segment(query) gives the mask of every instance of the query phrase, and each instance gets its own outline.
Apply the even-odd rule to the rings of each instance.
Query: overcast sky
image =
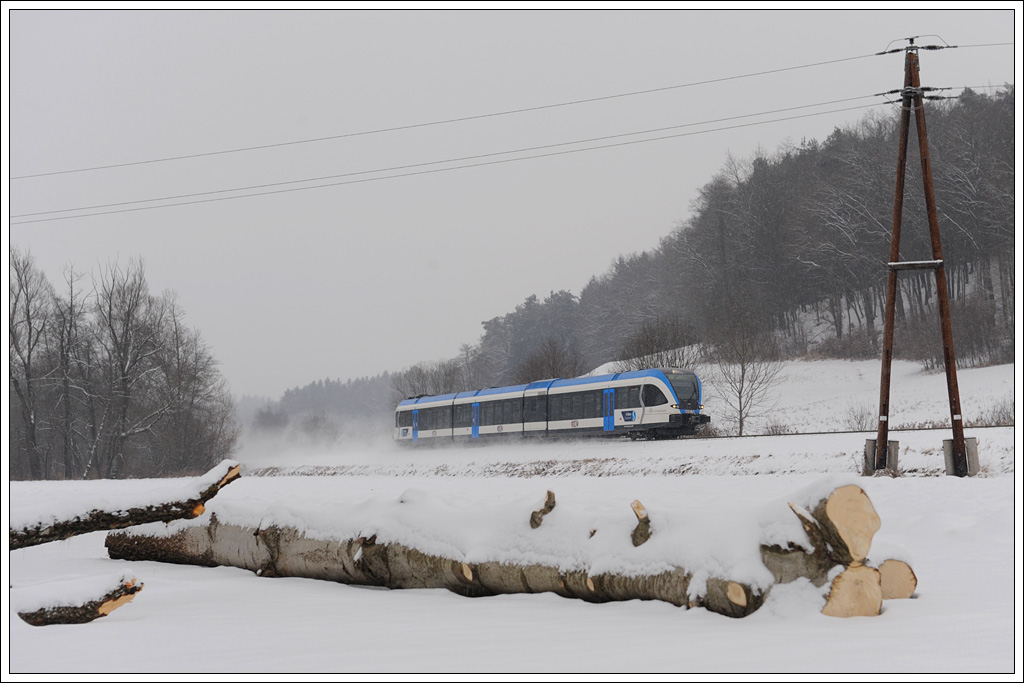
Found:
[[[768,154],[857,122],[870,108],[711,132],[706,129],[867,105],[882,101],[868,96],[902,86],[903,56],[866,56],[906,44],[901,37],[936,34],[917,43],[961,45],[959,49],[921,52],[923,85],[960,87],[1013,84],[1018,52],[1011,44],[1021,21],[1005,2],[1000,10],[658,11],[39,11],[14,3],[9,18],[9,231],[11,244],[30,251],[55,285],[65,264],[89,273],[116,259],[142,258],[153,294],[174,290],[191,326],[200,329],[235,393],[279,397],[283,390],[323,378],[348,379],[453,356],[461,343],[476,343],[484,320],[505,314],[530,295],[566,289],[576,294],[619,255],[648,250],[688,216],[695,194],[731,156],[746,160],[760,148]],[[676,126],[860,97],[820,107],[475,160],[163,201],[181,205],[138,212],[131,202],[399,167]],[[373,178],[667,136],[658,141],[387,179]],[[369,135],[337,136],[646,91],[656,92]],[[207,156],[31,178],[23,176],[189,155]],[[211,202],[196,201],[312,185],[330,187]],[[207,153],[330,137],[335,139],[217,155]],[[111,204],[118,206],[58,214],[38,213]],[[98,212],[105,215],[28,222]]]

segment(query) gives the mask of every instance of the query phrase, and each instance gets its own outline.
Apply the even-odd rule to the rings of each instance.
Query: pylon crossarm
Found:
[[[916,261],[901,261],[888,263],[888,267],[890,271],[911,270],[926,270],[935,269],[943,267],[943,260]]]

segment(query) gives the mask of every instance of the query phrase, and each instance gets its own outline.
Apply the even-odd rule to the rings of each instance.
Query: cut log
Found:
[[[205,511],[205,504],[225,486],[240,476],[240,464],[234,461],[226,460],[186,487],[169,488],[163,496],[156,495],[153,503],[144,506],[115,510],[93,510],[70,518],[9,530],[9,546],[11,550],[69,538],[78,535],[103,530],[115,530],[152,522],[166,522],[197,517]]]
[[[793,541],[785,548],[775,545],[761,547],[762,561],[779,583],[786,583],[802,577],[808,578],[815,586],[824,586],[835,567],[841,566],[845,569],[832,580],[823,613],[830,616],[874,616],[880,613],[882,594],[880,571],[864,566],[874,534],[880,527],[880,519],[865,492],[858,485],[839,487],[809,510],[793,503],[788,505],[800,521],[807,535],[810,548]]]
[[[905,561],[890,559],[885,561],[878,567],[881,577],[882,599],[907,599],[913,595],[917,586],[917,578],[911,567]]]
[[[535,529],[539,527],[542,523],[544,516],[551,512],[555,506],[555,496],[553,492],[548,490],[546,494],[545,504],[542,508],[531,513],[530,522],[531,528]]]
[[[833,581],[822,613],[828,616],[843,617],[866,616],[876,616],[881,613],[882,600],[881,575],[877,569],[859,564],[849,567],[836,576]]]
[[[237,512],[232,524],[222,524],[215,514],[178,525],[173,534],[128,529],[107,534],[106,546],[112,559],[152,560],[209,566],[230,566],[248,569],[262,576],[294,576],[392,588],[444,588],[465,596],[547,592],[593,602],[650,598],[685,607],[700,607],[735,618],[751,614],[763,604],[771,583],[730,577],[728,570],[706,578],[695,593],[692,568],[672,567],[655,575],[594,571],[579,564],[586,553],[525,565],[494,561],[467,561],[467,557],[481,555],[474,549],[453,551],[453,556],[432,555],[402,543],[343,533],[332,538],[328,530],[318,529],[316,538],[308,538],[299,528],[271,525],[265,526],[253,516],[253,526],[239,520]],[[882,572],[864,564],[874,532],[879,528],[879,519],[865,493],[858,486],[839,487],[808,508],[789,504],[807,535],[793,525],[793,540],[760,548],[761,558],[777,584],[806,578],[820,588],[828,587],[825,614],[840,616],[880,614]],[[638,500],[631,505],[638,522],[629,537],[635,548],[651,539],[650,516]],[[554,495],[549,492],[544,508],[533,512],[530,526],[536,529],[554,506]],[[537,555],[551,557],[553,551],[549,546]],[[398,535],[410,537],[403,525]],[[462,516],[455,514],[452,523],[458,524]],[[402,503],[416,504],[415,500],[402,498]],[[581,526],[584,536],[589,526]]]
[[[115,587],[93,599],[85,600],[78,604],[61,604],[44,607],[29,611],[19,611],[17,615],[32,626],[40,626],[56,624],[77,624],[86,623],[109,614],[114,610],[130,602],[144,586],[134,578],[122,578]]]
[[[495,562],[472,563],[424,553],[399,543],[379,543],[375,538],[329,539],[307,537],[295,528],[272,526],[258,529],[220,523],[212,513],[209,524],[193,523],[171,535],[148,535],[132,529],[108,533],[105,546],[111,559],[150,560],[206,566],[232,566],[251,570],[261,576],[319,578],[354,585],[370,585],[391,588],[444,588],[461,595],[473,597],[498,594],[547,592],[596,603],[631,599],[660,600],[684,607],[700,607],[733,617],[743,617],[759,609],[767,592],[726,578],[709,580],[706,595],[690,596],[690,574],[680,569],[651,576],[633,576],[562,569],[543,565],[517,565]]]
[[[631,535],[631,539],[634,547],[638,547],[648,540],[651,536],[650,523],[650,519],[643,504],[638,500],[634,500],[631,504],[632,509],[637,518],[638,522]]]
[[[836,489],[824,500],[819,502],[810,513],[817,522],[823,537],[829,547],[829,554],[837,563],[847,566],[863,563],[868,554],[873,536],[880,527],[880,519],[863,489],[855,485],[848,485]]]

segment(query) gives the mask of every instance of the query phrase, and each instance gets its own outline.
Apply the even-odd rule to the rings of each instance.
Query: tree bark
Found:
[[[116,587],[95,598],[76,605],[61,605],[42,607],[33,611],[19,611],[18,616],[31,625],[38,626],[57,624],[77,624],[86,623],[106,615],[134,599],[136,593],[142,590],[143,584],[132,578],[122,578]]]
[[[168,500],[141,507],[116,510],[92,510],[84,515],[49,523],[9,530],[9,549],[13,550],[68,538],[78,535],[100,530],[113,530],[153,522],[166,522],[197,517],[205,511],[205,504],[222,488],[240,476],[240,466],[237,462],[225,460],[196,481],[196,486],[184,492],[182,498]]]
[[[639,599],[660,600],[683,607],[700,607],[735,618],[750,615],[763,604],[768,591],[724,576],[711,577],[700,594],[692,594],[692,571],[680,566],[655,575],[635,576],[561,569],[557,566],[512,564],[488,561],[469,563],[456,558],[432,555],[399,543],[378,542],[376,537],[308,539],[299,528],[278,526],[258,527],[222,523],[212,514],[208,523],[188,525],[169,536],[123,531],[107,534],[106,546],[112,559],[151,560],[206,566],[232,566],[248,569],[262,576],[293,576],[391,588],[444,588],[465,596],[547,592],[593,602]],[[761,557],[778,584],[804,577],[820,588],[830,581],[824,614],[846,616],[880,613],[883,571],[864,565],[872,538],[879,525],[878,515],[860,486],[847,486],[836,489],[809,509],[789,504],[808,534],[783,546],[761,546]],[[644,536],[649,536],[649,517],[640,504],[632,506]],[[531,527],[539,527],[540,510],[533,513]],[[554,493],[548,493],[545,508],[554,508]]]
[[[107,535],[106,546],[111,559],[150,560],[205,566],[232,566],[251,570],[260,576],[316,578],[354,585],[367,585],[391,588],[443,588],[468,597],[516,593],[552,592],[562,596],[596,603],[634,599],[659,600],[686,607],[702,607],[728,616],[743,617],[759,609],[767,593],[741,583],[719,578],[709,580],[706,595],[688,597],[691,575],[680,568],[651,576],[634,577],[610,574],[591,574],[584,570],[565,571],[546,565],[514,565],[495,562],[466,563],[456,559],[427,554],[399,543],[378,543],[376,538],[310,539],[294,528],[273,526],[256,528],[220,523],[213,514],[208,525],[192,525],[169,536],[151,536],[129,531],[113,532]]]

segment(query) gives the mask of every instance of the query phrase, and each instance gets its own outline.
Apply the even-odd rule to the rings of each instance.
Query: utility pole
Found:
[[[885,308],[879,417],[875,457],[875,470],[887,467],[891,372],[898,271],[930,269],[935,272],[943,348],[943,355],[952,425],[954,474],[961,477],[968,475],[967,456],[958,388],[948,293],[938,222],[923,104],[924,98],[920,82],[918,46],[914,45],[914,38],[908,38],[910,44],[906,47],[904,87],[901,91],[902,104],[896,184],[894,201]],[[932,261],[900,261],[900,238],[910,119],[914,112],[919,146],[926,206],[932,246]]]

